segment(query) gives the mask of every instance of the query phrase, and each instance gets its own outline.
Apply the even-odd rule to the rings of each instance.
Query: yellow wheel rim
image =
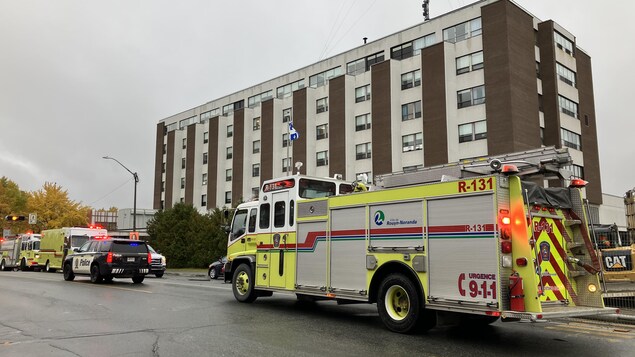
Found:
[[[240,295],[244,295],[248,293],[249,289],[249,285],[250,283],[248,274],[244,271],[243,271],[238,274],[235,285],[237,290]]]
[[[386,293],[385,300],[385,308],[388,314],[393,320],[400,321],[406,318],[409,312],[410,306],[410,299],[406,291],[400,286],[391,286]]]

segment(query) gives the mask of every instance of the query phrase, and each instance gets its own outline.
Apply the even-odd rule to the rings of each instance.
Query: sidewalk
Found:
[[[165,275],[174,276],[190,277],[195,278],[206,278],[207,276],[207,270],[203,269],[168,269],[165,271]]]

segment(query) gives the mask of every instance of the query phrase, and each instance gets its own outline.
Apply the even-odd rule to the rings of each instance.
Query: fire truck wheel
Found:
[[[250,303],[257,299],[257,295],[254,288],[253,273],[251,267],[247,264],[242,263],[238,266],[233,275],[232,284],[232,288],[234,296],[239,302],[243,302]]]
[[[44,271],[50,273],[55,272],[55,269],[53,269],[50,267],[50,263],[47,259],[47,261],[45,265]]]
[[[90,279],[91,283],[99,283],[101,282],[103,278],[100,273],[99,270],[99,268],[97,264],[93,264],[91,267],[90,272]]]
[[[66,263],[63,267],[63,272],[64,280],[69,281],[75,280],[74,279],[75,275],[74,274],[72,271],[72,268],[70,263]]]
[[[389,330],[400,333],[410,333],[415,331],[420,325],[421,320],[420,316],[428,314],[422,314],[423,306],[422,301],[414,285],[411,280],[402,274],[389,274],[380,284],[377,304],[380,317],[382,321]]]
[[[25,271],[28,269],[26,264],[26,260],[24,257],[21,261],[20,266],[20,270]]]
[[[6,269],[5,260],[3,259],[0,264],[0,269],[1,271],[5,271]]]

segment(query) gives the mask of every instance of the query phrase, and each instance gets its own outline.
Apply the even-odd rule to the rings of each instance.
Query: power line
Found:
[[[131,179],[128,179],[120,185],[115,188],[111,191],[106,194],[105,195],[89,204],[89,206],[93,206],[96,202],[98,202],[102,200],[113,193],[121,188],[128,183]]]

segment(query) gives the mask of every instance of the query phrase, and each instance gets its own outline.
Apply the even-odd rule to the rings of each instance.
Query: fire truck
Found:
[[[45,272],[54,272],[61,268],[65,257],[75,249],[79,248],[87,241],[94,238],[104,238],[108,235],[107,230],[99,227],[65,227],[57,229],[50,229],[42,231],[39,254],[36,262]]]
[[[40,234],[26,233],[28,234],[20,234],[14,237],[7,237],[1,242],[0,249],[0,270],[5,270],[17,268],[25,270],[37,267],[37,262],[36,260],[39,254]]]
[[[374,189],[354,190],[351,185],[341,180],[293,175],[263,182],[258,201],[242,203],[235,211],[229,233],[225,280],[231,281],[234,297],[240,302],[252,302],[258,297],[280,292],[294,293],[302,300],[332,300],[342,303],[376,303],[381,320],[389,330],[402,333],[435,327],[438,317],[456,316],[471,324],[488,324],[495,321],[544,320],[562,317],[618,313],[617,309],[604,307],[599,276],[601,266],[588,230],[587,215],[582,198],[585,182],[573,179],[567,188],[544,188],[532,182],[565,177],[562,167],[572,162],[567,150],[550,147],[502,156],[497,159],[484,158],[376,177]]]

